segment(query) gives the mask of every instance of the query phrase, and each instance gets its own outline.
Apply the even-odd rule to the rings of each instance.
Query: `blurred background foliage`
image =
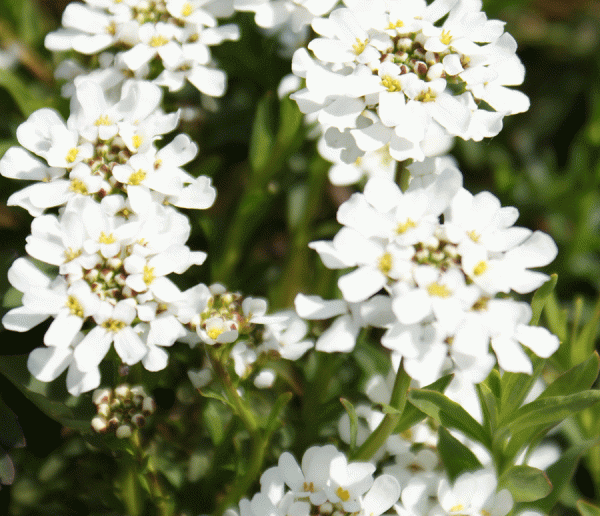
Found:
[[[250,15],[235,16],[243,32],[240,42],[227,42],[213,50],[230,80],[226,95],[214,105],[189,87],[176,97],[167,94],[164,108],[185,110],[179,131],[186,132],[200,145],[199,157],[186,168],[193,174],[211,176],[219,194],[213,208],[201,214],[189,213],[193,229],[189,247],[209,251],[208,264],[183,276],[181,286],[219,281],[246,294],[267,296],[273,308],[290,307],[297,291],[336,297],[335,277],[305,245],[316,238],[330,238],[337,230],[335,211],[354,189],[329,185],[326,162],[317,155],[296,106],[290,100],[278,101],[276,90],[281,78],[290,72],[290,61],[280,55],[277,42],[259,34]],[[453,151],[465,176],[465,186],[473,192],[490,190],[506,205],[514,205],[522,212],[518,224],[550,233],[561,249],[549,272],[559,273],[555,296],[548,305],[543,319],[566,345],[578,343],[577,352],[559,354],[547,374],[556,375],[586,358],[596,345],[600,271],[600,2],[591,0],[483,0],[488,17],[507,21],[506,29],[519,41],[518,53],[528,71],[522,89],[532,99],[529,112],[505,118],[505,129],[496,138],[478,143],[458,141]],[[119,493],[136,487],[117,471],[118,452],[109,453],[89,436],[82,437],[55,420],[83,423],[91,404],[71,401],[70,413],[55,414],[52,399],[66,399],[65,394],[38,382],[21,391],[12,382],[26,381],[23,357],[42,342],[44,324],[23,336],[1,330],[0,375],[0,484],[13,483],[0,489],[0,515],[112,515],[111,507],[119,506]],[[203,358],[183,345],[174,346],[168,370],[157,374],[134,367],[131,376],[149,385],[159,405],[156,422],[149,430],[158,474],[178,494],[184,514],[210,513],[216,502],[202,493],[222,492],[222,486],[237,479],[236,464],[243,464],[245,435],[216,399],[200,398],[187,379],[186,367],[201,367]],[[65,0],[17,0],[0,2],[0,48],[19,55],[16,67],[0,71],[0,157],[15,141],[15,130],[33,110],[49,105],[68,117],[68,101],[59,97],[60,85],[53,80],[53,69],[60,60],[42,48],[45,34],[59,26]],[[362,380],[375,372],[388,373],[386,356],[360,345],[351,359],[313,353],[301,364],[287,364],[281,374],[291,392],[305,394],[292,400],[288,425],[278,431],[269,453],[274,457],[284,448],[295,447],[297,457],[309,445],[331,436],[316,433],[344,412],[338,398],[361,399]],[[23,184],[0,177],[0,293],[3,313],[20,300],[6,280],[6,270],[18,256],[23,256],[31,219],[22,209],[6,207],[6,199]],[[576,473],[576,486],[564,494],[558,514],[567,513],[581,495],[600,505],[600,453],[596,445]],[[588,410],[579,416],[579,425],[567,425],[560,440],[598,439],[598,415]],[[275,402],[265,393],[254,403],[270,406]],[[152,498],[142,493],[139,510],[141,515]],[[221,465],[219,474],[208,474],[212,463]],[[50,399],[44,407],[40,394]]]

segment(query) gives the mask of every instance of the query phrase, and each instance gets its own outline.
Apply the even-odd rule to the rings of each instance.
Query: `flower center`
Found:
[[[416,224],[412,219],[408,218],[407,219],[404,223],[399,223],[396,229],[396,233],[400,235],[401,234],[405,233],[408,229],[415,228]]]
[[[156,276],[154,274],[154,267],[149,267],[145,264],[143,271],[143,281],[144,281],[146,285],[150,285],[154,280]]]
[[[340,486],[336,491],[337,496],[344,502],[349,500],[350,496],[350,495],[349,491],[344,489]]]
[[[368,39],[363,40],[365,41],[359,40],[361,39],[357,37],[356,39],[356,43],[352,45],[354,52],[357,56],[361,54],[365,49],[369,41]]]
[[[111,332],[116,333],[121,330],[126,326],[127,326],[125,322],[119,320],[113,319],[108,319],[101,324],[102,327]]]
[[[75,148],[71,148],[68,152],[65,158],[65,160],[69,163],[73,163],[76,159],[79,153],[79,149]]]
[[[384,275],[388,275],[392,268],[393,264],[391,253],[387,252],[379,258],[378,264],[378,268]]]
[[[480,261],[474,268],[472,273],[476,276],[480,276],[481,275],[487,271],[488,267],[487,263],[484,261]]]
[[[133,185],[139,185],[146,177],[147,176],[146,172],[141,169],[131,174],[129,178],[128,184]]]
[[[66,301],[66,306],[70,311],[71,314],[81,318],[85,317],[84,316],[84,311],[82,306],[74,296],[68,296],[67,303]]]
[[[430,296],[437,297],[446,298],[451,295],[451,291],[444,285],[437,283],[432,283],[427,287],[427,291]]]

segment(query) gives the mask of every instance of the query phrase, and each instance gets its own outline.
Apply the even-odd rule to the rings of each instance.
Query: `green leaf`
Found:
[[[555,424],[588,407],[600,401],[600,391],[590,390],[564,396],[555,396],[539,398],[515,411],[513,415],[502,424],[506,426],[514,433],[519,432],[524,429],[531,427],[541,428]]]
[[[499,425],[502,426],[505,419],[512,416],[516,410],[520,407],[543,369],[545,361],[533,356],[532,362],[534,366],[534,370],[532,375],[520,373],[505,372],[501,379],[501,396],[499,420]]]
[[[208,401],[202,415],[205,426],[215,447],[219,446],[224,437],[224,422],[214,401]]]
[[[280,395],[277,399],[269,415],[265,428],[267,433],[273,433],[281,423],[279,417],[282,412],[293,396],[292,392],[285,392]]]
[[[597,507],[583,500],[579,500],[576,505],[579,512],[581,516],[600,516],[600,508]]]
[[[483,467],[480,462],[470,449],[463,444],[454,437],[443,427],[439,427],[438,432],[439,438],[437,448],[443,462],[445,470],[449,477],[452,483],[464,472],[477,470]]]
[[[543,471],[526,465],[513,466],[503,473],[499,479],[498,486],[498,491],[505,488],[510,491],[515,502],[531,502],[545,497],[552,491],[552,484]]]
[[[497,399],[494,395],[489,387],[484,383],[476,384],[476,388],[483,416],[483,421],[486,428],[491,436],[497,426],[498,413],[497,404]]]
[[[535,327],[538,323],[543,309],[549,297],[553,292],[557,283],[558,275],[556,274],[552,274],[549,280],[545,283],[534,293],[531,304],[532,312],[532,317],[529,324]]]
[[[540,394],[539,399],[555,396],[573,394],[591,388],[598,376],[600,369],[600,357],[595,350],[584,362],[568,370],[557,378]]]
[[[2,424],[0,434],[0,446],[9,450],[16,447],[21,447],[25,445],[25,440],[20,426],[14,413],[4,402],[0,396],[0,421]]]
[[[537,510],[542,512],[548,514],[558,501],[562,493],[569,485],[582,455],[588,451],[593,446],[598,444],[598,440],[592,439],[578,444],[571,447],[566,450],[557,461],[547,468],[546,474],[553,486],[552,490],[547,496],[532,503],[524,504],[522,508]]]
[[[345,398],[340,398],[340,401],[344,407],[347,412],[350,419],[350,448],[351,454],[356,447],[356,443],[358,424],[358,417],[355,410],[353,405]]]
[[[227,405],[233,409],[234,409],[235,412],[235,406],[228,400],[222,395],[219,394],[212,391],[198,389],[198,391],[203,397],[210,398],[217,400]]]
[[[394,431],[395,434],[401,433],[411,428],[427,417],[427,414],[418,409],[417,407],[410,403],[410,396],[399,421]],[[443,392],[452,380],[454,375],[450,374],[443,377],[424,388],[433,391]]]
[[[27,355],[17,355],[0,357],[0,371],[31,401],[43,412],[63,425],[77,430],[83,433],[91,433],[90,421],[95,414],[94,408],[88,396],[84,395],[76,397],[70,395],[67,391],[64,377],[65,373],[53,382],[47,383],[39,381],[31,376],[27,368]]]
[[[462,432],[467,436],[481,443],[489,449],[491,448],[491,437],[481,425],[460,405],[438,392],[425,389],[414,389],[409,391],[408,398],[412,404],[447,428],[453,428]]]
[[[0,446],[0,484],[9,485],[13,483],[15,475],[15,471],[13,463],[10,457],[6,451]]]
[[[275,142],[275,137],[273,127],[273,105],[272,95],[267,94],[258,103],[252,128],[249,151],[249,160],[252,170],[256,173],[260,173],[267,165],[271,156]]]
[[[38,95],[33,93],[29,87],[15,74],[8,70],[0,69],[0,88],[5,88],[11,96],[25,117],[27,117],[36,110],[44,107],[48,107],[51,103],[51,99],[42,98]]]

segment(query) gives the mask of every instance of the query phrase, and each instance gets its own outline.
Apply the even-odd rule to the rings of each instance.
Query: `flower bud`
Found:
[[[91,422],[91,426],[94,431],[98,433],[103,433],[107,431],[108,427],[109,426],[107,421],[103,418],[99,416],[97,416],[93,418]]]
[[[132,434],[132,430],[130,426],[128,425],[122,425],[117,428],[116,433],[116,437],[120,439],[129,438]]]

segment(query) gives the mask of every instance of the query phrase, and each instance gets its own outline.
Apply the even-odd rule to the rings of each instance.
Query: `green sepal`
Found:
[[[353,453],[356,447],[356,443],[358,426],[358,417],[354,407],[348,400],[344,398],[340,398],[340,401],[348,414],[350,421],[350,453]]]

